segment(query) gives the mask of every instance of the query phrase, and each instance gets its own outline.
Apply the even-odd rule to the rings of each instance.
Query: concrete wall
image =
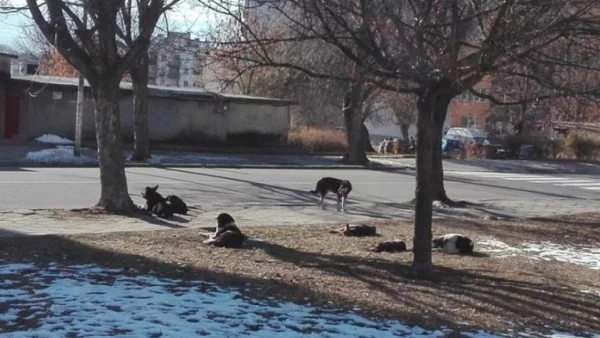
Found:
[[[274,141],[278,138],[282,139],[286,139],[290,123],[290,119],[288,106],[277,106],[262,104],[230,103],[225,113],[228,127],[227,132],[228,138],[244,138],[253,134],[264,135],[265,137]]]
[[[76,89],[70,90],[48,86],[42,90],[37,86],[34,86],[29,90],[35,94],[35,97],[26,92],[22,94],[20,99],[19,136],[29,139],[34,138],[46,133],[51,133],[72,139],[74,138],[75,115],[76,101]],[[83,138],[94,137],[95,129],[92,101],[88,98],[84,104],[83,133]]]
[[[13,58],[8,56],[2,55],[0,55],[0,78],[10,78],[11,70],[11,61]]]
[[[5,98],[6,92],[4,83],[0,83],[0,139],[4,138],[5,122],[5,109],[6,107],[5,102]]]
[[[278,106],[256,102],[232,102],[204,101],[166,97],[150,97],[149,102],[149,127],[152,140],[173,141],[201,141],[205,140],[224,141],[240,134],[252,135],[271,140],[287,138],[289,123],[288,105]],[[45,133],[51,133],[74,139],[76,96],[76,88],[48,86],[35,97],[23,95],[21,100],[20,135],[31,140]],[[123,137],[133,138],[133,101],[130,95],[124,94],[120,102]],[[90,93],[86,93],[83,122],[83,139],[95,139],[94,108]]]

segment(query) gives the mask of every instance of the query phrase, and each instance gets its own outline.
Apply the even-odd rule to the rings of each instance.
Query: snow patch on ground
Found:
[[[581,290],[580,292],[587,294],[595,295],[596,296],[600,297],[600,290]]]
[[[35,141],[41,143],[45,143],[59,145],[71,145],[75,143],[72,140],[65,138],[52,134],[45,134],[35,139]]]
[[[30,337],[101,336],[154,337],[192,337],[206,335],[217,337],[390,337],[443,337],[449,331],[444,328],[433,331],[414,326],[408,326],[396,321],[372,320],[355,314],[304,306],[272,299],[264,301],[246,297],[236,290],[219,287],[211,283],[127,274],[117,269],[103,269],[93,265],[63,266],[54,265],[40,266],[29,264],[0,264],[0,278],[3,282],[0,291],[0,306],[9,310],[0,315],[0,324],[5,338]],[[463,332],[467,336],[477,338],[497,338],[502,337],[484,332]],[[576,337],[561,333],[555,333],[544,337]]]
[[[524,256],[535,260],[556,261],[570,263],[585,266],[595,270],[600,270],[600,247],[593,247],[581,246],[577,247],[549,242],[542,242],[538,243],[524,242],[521,247],[514,247],[496,239],[486,239],[477,241],[477,245],[482,251],[493,254],[494,256],[501,257]]]
[[[276,336],[295,337],[443,337],[442,330],[428,331],[418,327],[410,327],[394,321],[374,321],[355,314],[344,314],[285,302],[263,301],[246,298],[235,290],[220,288],[210,283],[159,278],[151,276],[133,276],[111,273],[90,265],[66,267],[50,266],[42,269],[33,265],[14,266],[8,264],[0,267],[0,280],[12,280],[16,282],[3,287],[0,291],[0,302],[7,304],[8,311],[0,315],[0,326],[7,331],[2,337],[64,337],[74,332],[87,336],[109,336],[115,333],[132,337],[162,336],[167,337],[192,337],[209,334],[215,337],[272,337]],[[24,315],[23,320],[15,320]]]
[[[159,155],[152,154],[148,162],[151,164],[170,164],[174,163],[181,164],[229,164],[251,164],[252,161],[241,157],[209,154],[197,153],[192,153],[188,154]]]
[[[97,160],[93,158],[88,156],[82,155],[78,157],[73,155],[73,147],[67,146],[57,146],[56,148],[46,149],[41,150],[37,151],[28,152],[25,157],[25,161],[29,162],[51,164],[93,164],[97,163]]]

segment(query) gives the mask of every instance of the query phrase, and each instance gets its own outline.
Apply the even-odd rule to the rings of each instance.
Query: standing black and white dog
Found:
[[[433,248],[441,248],[444,253],[453,254],[465,254],[472,253],[474,248],[474,242],[468,237],[464,235],[458,234],[448,234],[440,236],[433,238]]]
[[[243,245],[245,238],[241,231],[237,226],[233,217],[226,213],[220,213],[217,218],[217,226],[214,234],[208,239],[203,242],[203,243],[219,247],[232,248],[239,248]]]
[[[315,190],[310,191],[310,193],[321,196],[320,199],[320,205],[323,210],[324,206],[324,200],[328,192],[332,192],[337,195],[337,206],[338,212],[340,209],[340,202],[341,204],[341,210],[345,212],[345,205],[349,194],[352,190],[352,183],[348,180],[344,180],[331,177],[323,177],[317,182]]]

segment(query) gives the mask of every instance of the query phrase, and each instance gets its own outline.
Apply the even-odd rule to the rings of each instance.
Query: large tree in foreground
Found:
[[[124,48],[120,37],[125,36],[119,24],[126,12],[123,0],[87,0],[87,6],[91,23],[89,28],[84,25],[79,9],[82,5],[81,1],[46,0],[42,1],[27,0],[28,7],[34,21],[49,42],[76,68],[84,75],[91,87],[95,106],[95,121],[101,184],[101,194],[98,206],[114,212],[130,212],[134,205],[128,193],[124,164],[119,103],[119,85],[123,75],[131,66],[138,62],[147,50],[154,29],[160,16],[178,0],[137,0],[137,7],[143,15],[140,19],[140,27],[137,36]]]
[[[583,51],[591,49],[598,54],[594,47],[600,28],[600,9],[598,0],[406,0],[296,0],[276,1],[262,0],[261,4],[279,13],[278,17],[268,16],[269,21],[281,20],[290,28],[284,37],[267,37],[249,34],[246,44],[254,51],[252,63],[299,69],[314,77],[357,79],[375,84],[381,88],[417,96],[418,121],[417,150],[417,179],[415,213],[414,257],[413,266],[416,272],[427,274],[432,266],[431,251],[431,239],[432,199],[450,202],[444,188],[441,152],[441,141],[444,121],[450,101],[466,90],[470,90],[487,75],[501,73],[514,77],[525,77],[533,79],[547,91],[541,94],[571,95],[576,92],[583,94],[594,94],[596,89],[583,84],[571,82],[560,75],[571,69],[583,69],[596,75],[600,71]],[[267,45],[311,42],[316,40],[333,47],[356,65],[354,73],[334,74],[323,69],[313,69],[310,65],[292,64],[263,48]],[[212,5],[225,14],[234,15],[229,1],[199,1],[207,5]]]

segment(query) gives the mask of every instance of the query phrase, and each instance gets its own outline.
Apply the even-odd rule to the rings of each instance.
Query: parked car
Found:
[[[488,139],[485,133],[479,129],[475,128],[450,128],[444,136],[442,143],[442,151],[446,153],[445,149],[454,149],[455,152],[459,152],[460,157],[474,156],[482,158],[497,159],[501,159],[506,157],[505,151],[500,144],[492,144]],[[444,146],[444,139],[448,145]],[[451,146],[449,142],[453,142]],[[459,142],[461,146],[457,146]]]
[[[479,129],[475,128],[450,128],[444,136],[444,139],[452,140],[456,140],[461,142],[465,145],[472,144],[481,144],[485,146],[491,145],[487,139],[485,133]]]
[[[446,154],[452,152],[458,152],[462,153],[464,151],[465,147],[463,142],[456,140],[443,138],[442,141],[442,153]]]
[[[519,151],[517,157],[519,159],[531,159],[535,158],[535,150],[533,145],[526,144],[528,145],[522,145],[519,147]]]

